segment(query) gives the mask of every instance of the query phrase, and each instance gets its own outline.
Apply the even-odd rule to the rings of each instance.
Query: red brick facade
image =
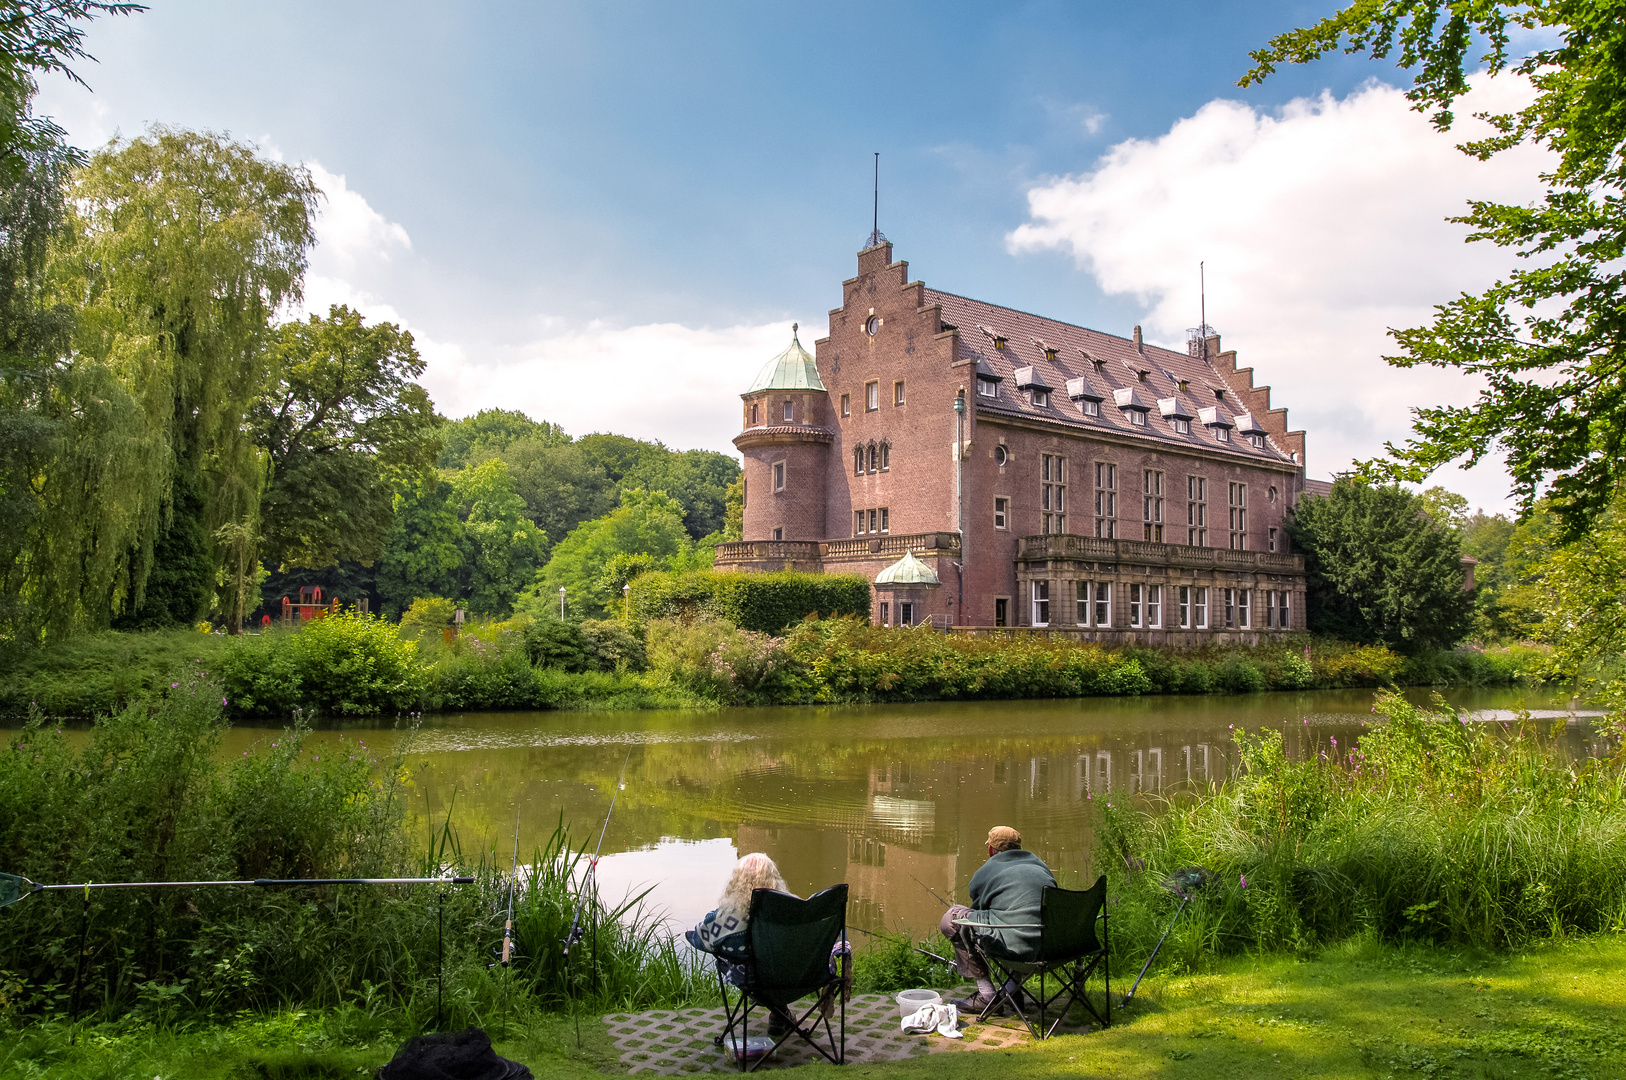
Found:
[[[958,627],[1043,625],[1096,639],[1181,643],[1224,637],[1254,641],[1260,633],[1303,626],[1303,560],[1288,553],[1283,517],[1304,486],[1304,433],[1287,430],[1287,417],[1210,332],[1181,353],[1109,335],[929,289],[883,244],[859,254],[859,275],[843,283],[843,305],[830,312],[830,333],[815,344],[819,390],[762,390],[744,395],[743,432],[735,441],[746,461],[745,542],[719,549],[718,565],[805,568],[875,575],[910,549],[937,572],[943,585],[916,598],[915,616]]]

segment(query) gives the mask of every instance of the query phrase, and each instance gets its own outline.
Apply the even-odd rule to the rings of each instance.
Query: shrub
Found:
[[[597,655],[599,670],[641,672],[648,666],[647,653],[642,639],[621,623],[613,621],[597,621],[589,620],[582,623],[582,632],[592,646]]]
[[[631,608],[639,620],[682,619],[721,619],[747,631],[776,634],[812,615],[857,615],[867,619],[870,612],[870,583],[860,575],[815,574],[792,571],[769,573],[693,571],[644,574],[632,581]]]
[[[782,640],[765,634],[740,629],[724,621],[701,621],[685,624],[671,619],[650,624],[648,649],[651,675],[658,681],[724,704],[747,704],[794,698],[794,663]]]
[[[578,673],[599,668],[598,653],[593,641],[585,634],[580,624],[556,619],[541,619],[530,623],[524,631],[524,643],[531,663],[537,666],[553,668],[568,672]]]
[[[306,622],[299,630],[233,639],[215,666],[228,698],[239,714],[289,717],[297,707],[335,716],[367,715],[405,711],[420,707],[429,684],[429,670],[419,661],[416,642],[402,640],[393,626],[380,617],[345,610]]]
[[[533,708],[540,704],[537,685],[531,663],[525,631],[505,622],[468,627],[448,645],[436,650],[432,667],[430,704],[436,709],[459,710]]]
[[[417,597],[400,617],[401,632],[421,635],[426,632],[437,633],[443,628],[452,624],[458,605],[456,600],[440,597]]]

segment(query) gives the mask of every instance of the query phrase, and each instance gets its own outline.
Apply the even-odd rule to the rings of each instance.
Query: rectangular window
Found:
[[[880,526],[879,531],[884,534],[889,532],[889,508],[880,508]]]
[[[1255,448],[1264,449],[1265,445],[1265,435],[1255,434],[1248,436],[1249,441]]]
[[[1116,538],[1116,465],[1097,461],[1095,465],[1095,491],[1094,495],[1095,529],[1094,535],[1098,537]]]
[[[998,390],[998,380],[979,378],[977,381],[977,392],[979,396],[989,398],[996,398]]]
[[[1131,409],[1126,411],[1130,422],[1134,426],[1146,426],[1146,413],[1138,409]]]
[[[1178,586],[1179,625],[1180,629],[1190,629],[1192,625],[1191,618],[1191,596],[1192,588],[1188,586]]]
[[[1222,590],[1223,606],[1223,626],[1227,629],[1235,628],[1237,615],[1236,607],[1237,603],[1236,596],[1237,590],[1227,588]]]
[[[1032,404],[1036,407],[1049,408],[1051,400],[1051,390],[1035,388],[1032,391]]]
[[[1146,469],[1143,474],[1143,515],[1144,539],[1148,541],[1164,542],[1164,523],[1163,472]]]
[[[1278,549],[1278,529],[1273,527],[1268,530],[1268,550],[1275,553]]]
[[[868,522],[868,531],[872,533],[878,532],[878,511],[875,509],[870,509],[867,514]]]
[[[882,601],[880,605],[880,621],[882,625],[890,625],[890,606],[889,602]]]
[[[1161,585],[1146,585],[1146,617],[1145,626],[1150,629],[1155,629],[1161,627],[1161,610],[1162,590]]]
[[[889,442],[882,442],[879,448],[879,467],[880,471],[885,472],[889,471],[890,465],[890,451],[891,447]]]
[[[1139,628],[1143,626],[1144,595],[1146,586],[1133,582],[1129,587],[1129,625],[1133,628]]]
[[[1275,622],[1275,601],[1276,593],[1272,590],[1267,590],[1262,593],[1263,605],[1263,615],[1265,628],[1274,628]]]
[[[1076,624],[1082,626],[1089,626],[1090,620],[1092,589],[1092,583],[1087,581],[1077,581],[1075,585],[1076,591]]]
[[[741,483],[742,485],[741,499],[742,509],[748,505],[748,480],[742,477]]]
[[[1290,593],[1284,590],[1278,592],[1277,621],[1278,627],[1282,629],[1290,629],[1292,625],[1290,607]]]
[[[1172,419],[1172,423],[1173,429],[1176,434],[1190,434],[1190,421],[1186,419],[1176,417]]]
[[[1009,623],[1009,597],[996,597],[994,603],[994,626],[999,627],[1006,627]]]
[[[899,380],[894,383],[894,406],[901,406],[905,404],[905,393],[904,389],[905,385],[904,381]]]
[[[1228,443],[1230,440],[1230,429],[1221,425],[1216,425],[1213,429],[1217,442]]]
[[[910,626],[914,625],[914,603],[910,602],[899,602],[898,606],[899,618],[899,625],[904,626]]]
[[[1112,626],[1111,609],[1111,582],[1096,582],[1095,587],[1095,593],[1093,619],[1094,625],[1098,627],[1108,627]]]
[[[772,539],[776,541],[783,541],[783,527],[775,527],[772,532]]]
[[[1058,455],[1041,454],[1041,513],[1043,534],[1060,534],[1066,532],[1066,460]]]
[[[1242,629],[1251,629],[1251,590],[1242,589],[1237,591],[1237,626]]]
[[[751,426],[757,426],[759,422],[759,404],[753,403],[750,409],[750,422]]]
[[[1047,626],[1049,622],[1049,581],[1033,581],[1031,585],[1032,607],[1032,626]]]
[[[776,492],[784,490],[785,486],[785,462],[776,462],[773,466],[773,485]]]
[[[1208,587],[1192,586],[1192,615],[1195,628],[1200,629],[1208,629]]]
[[[865,384],[866,411],[876,411],[878,408],[878,381],[872,381]]]
[[[1188,476],[1188,529],[1187,544],[1191,546],[1206,547],[1206,500],[1206,478],[1198,476]]]
[[[1231,550],[1247,550],[1247,485],[1242,483],[1230,482],[1228,488],[1229,536]]]
[[[866,531],[866,516],[864,511],[860,510],[854,512],[854,535],[863,535]]]
[[[997,497],[994,500],[994,525],[996,529],[1005,529],[1008,527],[1009,499]]]
[[[1081,402],[1081,409],[1082,415],[1089,417],[1095,417],[1099,416],[1100,406],[1099,402],[1084,398]]]
[[[851,413],[850,408],[850,394],[842,394],[840,398],[840,414],[843,418],[850,417]]]
[[[783,420],[788,423],[793,421],[794,414],[792,401],[787,400],[783,404]]]

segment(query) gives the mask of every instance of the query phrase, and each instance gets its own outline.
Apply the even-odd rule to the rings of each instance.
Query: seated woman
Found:
[[[750,853],[739,859],[719,900],[716,909],[708,913],[697,927],[686,932],[686,939],[697,949],[716,955],[720,961],[737,962],[745,957],[747,923],[753,891],[759,887],[790,893],[772,858],[762,853]]]

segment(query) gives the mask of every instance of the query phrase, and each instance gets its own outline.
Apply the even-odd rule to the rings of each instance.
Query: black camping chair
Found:
[[[1103,874],[1091,888],[1080,891],[1047,886],[1041,894],[1039,949],[1033,958],[1014,958],[1003,953],[995,939],[970,934],[995,977],[999,990],[977,1019],[984,1020],[1000,1000],[1018,1014],[1036,1039],[1048,1038],[1066,1015],[1073,1001],[1080,1003],[1104,1028],[1111,1025],[1109,946],[1105,908],[1107,882]],[[1104,1012],[1097,1010],[1087,996],[1088,979],[1099,970],[1105,982]],[[1011,991],[1036,974],[1039,978],[1038,991],[1019,995],[1033,1000],[1027,1010]],[[1068,1000],[1061,1005],[1054,1020],[1046,1026],[1049,1011],[1064,995]],[[1054,994],[1046,995],[1046,977],[1054,976],[1058,984]],[[1102,929],[1097,936],[1097,921]]]
[[[842,972],[837,972],[834,960],[839,945],[845,957],[845,917],[849,886],[842,884],[827,888],[804,900],[789,894],[768,889],[754,889],[749,912],[744,955],[737,963],[719,958],[717,967],[728,1022],[723,1033],[713,1039],[719,1047],[728,1039],[737,1047],[741,1071],[751,1071],[794,1034],[834,1064],[845,1063],[845,998]],[[749,1022],[753,1015],[761,1017],[764,1010],[785,1028],[765,1054],[748,1053]],[[813,994],[812,1003],[802,1012],[795,1003]],[[832,1025],[831,1014],[839,1010],[839,1021]]]

